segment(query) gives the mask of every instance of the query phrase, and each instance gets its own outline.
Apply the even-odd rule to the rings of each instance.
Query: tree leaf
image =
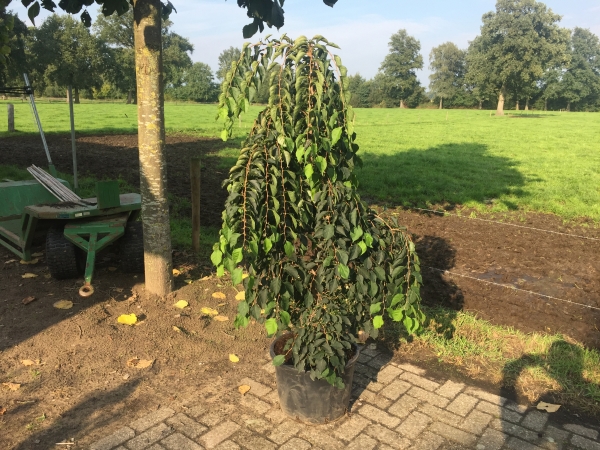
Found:
[[[241,291],[237,293],[235,297],[235,300],[241,301],[245,300],[245,292],[243,291]]]
[[[383,325],[384,321],[383,320],[383,316],[379,315],[373,318],[373,327],[376,329],[380,329]]]
[[[133,314],[123,314],[118,317],[117,322],[123,324],[131,326],[135,324],[138,320],[136,315],[132,313]]]
[[[363,236],[363,230],[359,227],[357,227],[353,229],[350,234],[352,241],[355,242]]]
[[[202,314],[209,316],[215,316],[219,314],[220,313],[216,310],[212,308],[206,307],[202,307],[201,310]]]
[[[338,127],[332,130],[331,143],[332,147],[336,145],[336,144],[340,139],[342,135],[343,129],[342,127]]]
[[[314,169],[312,165],[313,164],[307,164],[304,169],[304,171],[306,178],[311,179],[314,173]]]
[[[232,273],[232,282],[234,286],[239,284],[242,282],[243,270],[242,268],[236,268]]]
[[[173,306],[180,309],[183,309],[189,306],[189,304],[187,301],[183,300],[180,300],[173,305]]]
[[[73,306],[73,302],[68,300],[62,300],[58,301],[53,304],[54,308],[66,310],[67,309],[71,309]]]
[[[375,303],[370,305],[370,314],[375,314],[381,311],[381,308],[382,304],[380,301],[379,303]]]
[[[265,327],[267,331],[267,333],[269,337],[273,335],[277,332],[278,328],[277,322],[276,319],[272,318],[265,321]]]
[[[285,242],[284,249],[286,254],[290,259],[294,254],[294,246],[291,242],[287,241]]]
[[[338,267],[338,272],[341,277],[345,279],[348,279],[350,274],[350,270],[349,269],[346,265],[342,264],[339,264]]]
[[[280,366],[284,364],[285,362],[285,356],[283,355],[278,355],[273,358],[273,365],[276,366]]]

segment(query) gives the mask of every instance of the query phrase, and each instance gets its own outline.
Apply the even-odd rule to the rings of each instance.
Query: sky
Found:
[[[429,84],[429,54],[432,48],[450,40],[461,48],[467,48],[469,41],[479,34],[482,14],[495,9],[495,0],[411,0],[339,0],[334,8],[327,7],[321,0],[286,0],[284,7],[286,23],[280,31],[266,28],[263,36],[270,33],[276,36],[285,33],[294,38],[301,35],[311,37],[319,33],[342,48],[338,52],[350,74],[359,73],[368,80],[375,75],[388,51],[388,43],[391,35],[404,28],[420,41],[425,64],[424,70],[418,72],[418,76],[424,86]],[[194,47],[192,60],[207,63],[216,71],[220,52],[231,46],[241,47],[243,43],[242,27],[250,22],[244,11],[238,7],[236,0],[171,0],[178,12],[170,17],[174,24],[171,30],[191,40]],[[600,37],[600,0],[545,0],[546,4],[555,12],[563,16],[561,26],[569,28],[580,27],[589,29]],[[13,0],[7,9],[17,12],[22,19],[26,19],[26,12],[19,0]],[[97,9],[95,5],[89,11],[93,18]],[[38,23],[49,14],[42,11]],[[248,41],[257,42],[260,35],[256,35]]]

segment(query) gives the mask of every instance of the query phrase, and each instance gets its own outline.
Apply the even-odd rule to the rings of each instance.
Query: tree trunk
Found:
[[[73,92],[74,97],[73,102],[76,104],[80,104],[80,98],[79,91],[77,87],[74,87],[74,94]]]
[[[131,88],[128,92],[128,96],[127,99],[126,104],[131,104],[132,102],[132,92]]]
[[[503,112],[504,107],[506,91],[505,87],[502,87],[500,92],[499,95],[497,108],[496,115],[499,116],[504,116],[504,110]]]
[[[164,297],[173,290],[171,242],[170,237],[169,210],[167,195],[167,176],[164,121],[164,97],[162,73],[161,10],[161,0],[134,0],[134,28],[137,89],[138,101],[138,140],[140,164],[140,188],[142,196],[142,214],[144,237],[145,286],[147,293]]]
[[[529,98],[526,99],[525,111],[528,111],[529,109]]]
[[[548,99],[546,98],[544,102],[544,111],[547,111],[548,109],[547,107],[548,103]]]
[[[570,112],[571,108],[571,104],[570,100],[567,104],[567,106],[566,111],[569,112]]]
[[[439,109],[443,109],[443,97],[440,97],[440,100]]]
[[[403,98],[400,102],[400,108],[403,109],[407,107],[405,105],[404,102]]]
[[[67,104],[70,104],[70,93],[68,89],[66,91],[66,100]]]
[[[516,111],[519,111],[520,109],[519,101],[517,99],[516,104]]]
[[[479,100],[479,110],[482,110],[482,106],[483,102],[482,100]]]

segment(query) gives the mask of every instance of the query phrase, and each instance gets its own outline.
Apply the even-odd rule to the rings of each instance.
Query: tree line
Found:
[[[392,36],[389,45],[390,51],[383,61],[377,75],[369,81],[358,74],[351,77],[349,88],[353,94],[351,102],[356,107],[413,107],[423,103],[436,103],[439,107],[494,108],[502,115],[505,108],[522,109],[596,111],[600,110],[600,39],[589,30],[577,27],[573,31],[558,26],[561,18],[544,4],[533,0],[498,0],[495,11],[484,14],[480,34],[463,50],[450,41],[433,48],[429,56],[430,79],[429,90],[424,90],[416,76],[416,70],[424,68],[419,41],[402,30]]]

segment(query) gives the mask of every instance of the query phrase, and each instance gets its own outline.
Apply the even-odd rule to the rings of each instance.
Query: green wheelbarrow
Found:
[[[31,248],[36,238],[46,236],[46,261],[51,275],[57,279],[75,278],[84,275],[84,284],[79,291],[80,296],[87,297],[93,294],[92,280],[97,253],[118,240],[121,254],[121,271],[139,273],[144,271],[144,257],[142,223],[136,221],[141,212],[141,196],[134,193],[120,194],[117,181],[108,181],[98,182],[96,188],[97,198],[84,199],[80,204],[69,202],[60,202],[35,180],[28,181],[0,182],[0,244],[5,247],[25,261],[31,261]],[[69,187],[69,182],[59,180],[64,186]]]

